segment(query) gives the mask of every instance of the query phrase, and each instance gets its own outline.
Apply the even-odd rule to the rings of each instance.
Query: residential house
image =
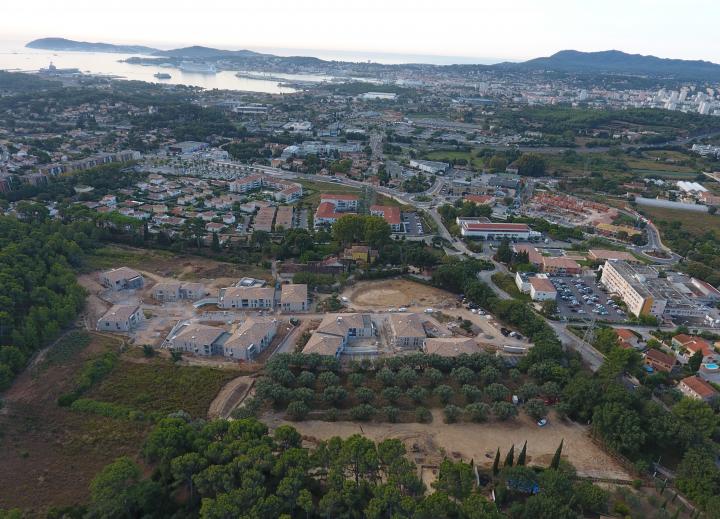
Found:
[[[619,342],[619,346],[625,349],[630,349],[634,348],[636,349],[641,347],[639,339],[635,333],[629,329],[621,328],[617,328],[615,331]]]
[[[682,379],[678,384],[678,388],[684,396],[698,400],[709,401],[718,396],[719,393],[707,382],[695,375]]]
[[[645,364],[656,371],[671,372],[676,363],[676,358],[673,356],[656,349],[649,349],[645,355]]]
[[[685,353],[688,359],[698,352],[702,353],[703,358],[712,355],[714,352],[714,346],[701,337],[682,334],[678,334],[672,338],[671,343],[673,347],[683,353]]]
[[[353,261],[363,265],[369,265],[375,262],[379,255],[379,252],[365,245],[354,245],[345,249],[343,255],[343,260]]]
[[[321,194],[320,203],[328,203],[332,204],[337,212],[348,212],[357,211],[359,198],[355,195],[341,194]]]

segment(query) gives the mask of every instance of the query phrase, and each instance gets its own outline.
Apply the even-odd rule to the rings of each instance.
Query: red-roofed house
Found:
[[[713,346],[707,341],[701,337],[695,336],[691,336],[684,334],[678,334],[672,338],[672,345],[679,349],[687,351],[688,357],[693,355],[697,352],[701,350],[703,357],[711,356],[714,352]]]
[[[645,364],[658,371],[670,372],[676,363],[676,360],[674,356],[668,354],[655,349],[649,349],[645,355]]]
[[[370,207],[370,215],[380,216],[388,223],[393,233],[397,233],[406,232],[402,220],[400,208],[396,206],[390,206],[374,205]]]
[[[619,342],[620,347],[627,349],[636,348],[639,346],[639,339],[630,329],[619,328],[615,329]]]
[[[682,392],[684,396],[698,400],[708,401],[717,396],[718,392],[707,382],[696,376],[690,376],[680,381],[677,388]]]

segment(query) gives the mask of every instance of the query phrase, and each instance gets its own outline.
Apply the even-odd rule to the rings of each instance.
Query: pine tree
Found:
[[[526,452],[527,442],[526,440],[519,455],[517,461],[516,465],[519,466],[524,466],[526,462]]]
[[[553,469],[557,470],[559,467],[564,439],[561,439],[561,442],[556,451],[551,462],[550,467],[552,469]]]
[[[500,452],[498,447],[496,454],[493,465],[492,470],[494,475],[496,476],[499,472]]]
[[[512,467],[514,462],[514,444],[513,444],[507,454],[505,460],[504,466],[507,467]]]
[[[218,252],[221,250],[219,238],[217,233],[213,231],[212,238],[212,242],[211,249],[216,252]]]

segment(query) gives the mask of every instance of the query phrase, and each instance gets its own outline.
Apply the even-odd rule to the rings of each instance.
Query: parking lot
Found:
[[[613,302],[601,286],[595,282],[594,276],[588,277],[563,276],[550,278],[558,293],[558,309],[560,314],[568,319],[590,318],[595,314],[599,320],[621,322],[626,320],[626,313]]]
[[[424,228],[421,219],[417,213],[413,212],[402,212],[402,219],[405,224],[406,232],[406,236],[420,236],[424,235]]]

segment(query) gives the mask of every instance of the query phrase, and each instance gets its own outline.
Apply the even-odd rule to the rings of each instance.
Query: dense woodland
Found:
[[[57,338],[61,332],[71,324],[84,305],[85,292],[77,283],[75,269],[82,265],[84,251],[92,247],[93,228],[83,224],[67,225],[44,222],[41,214],[38,221],[29,216],[27,223],[11,217],[0,217],[0,285],[3,289],[0,299],[0,390],[6,389],[15,375],[21,371],[34,352]]]

